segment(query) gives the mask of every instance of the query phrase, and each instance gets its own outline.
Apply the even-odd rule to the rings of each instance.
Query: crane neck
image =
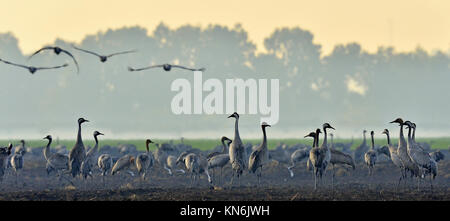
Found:
[[[238,123],[239,119],[237,118],[236,117],[235,124],[235,132],[234,137],[235,135],[235,141],[236,139],[240,140],[239,131],[238,127]]]
[[[390,136],[389,133],[386,133],[387,137],[387,141],[389,146],[391,146]]]
[[[363,132],[363,143],[366,144],[366,134],[367,133]]]
[[[76,143],[79,144],[83,144],[81,133],[81,123],[79,123],[78,126],[77,140]]]
[[[414,143],[411,141],[413,141],[411,136],[412,128],[410,127],[408,127],[408,143],[410,144]]]
[[[372,133],[371,136],[371,149],[374,150],[374,137]]]
[[[52,141],[52,139],[49,139],[48,143],[45,149],[44,150],[44,156],[46,160],[50,157],[50,148]]]
[[[224,139],[223,141],[222,139],[222,153],[226,153],[227,151],[227,146]]]
[[[147,141],[146,146],[146,152],[149,153],[149,143]]]
[[[404,147],[406,146],[406,142],[403,131],[403,124],[401,124],[400,127],[399,143],[399,147]]]
[[[314,147],[319,147],[319,133],[316,133],[314,140],[313,148]]]
[[[322,145],[324,148],[328,148],[327,143],[327,133],[326,129],[328,128],[324,127],[323,126],[324,135],[324,139]]]
[[[95,141],[95,145],[93,151],[95,151],[96,152],[98,148],[98,140],[97,136],[94,136]]]
[[[267,141],[266,130],[265,126],[262,126],[263,136],[263,141],[262,146],[263,148],[267,148]]]
[[[416,128],[413,128],[412,131],[412,139],[415,143],[416,142],[415,139],[415,134]]]

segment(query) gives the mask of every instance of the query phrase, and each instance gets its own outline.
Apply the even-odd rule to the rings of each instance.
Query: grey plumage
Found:
[[[3,180],[3,177],[5,173],[6,161],[9,155],[11,154],[12,145],[11,143],[6,147],[1,147],[0,150],[0,182],[4,181]]]
[[[377,153],[374,148],[374,131],[371,131],[371,149],[364,154],[364,159],[365,163],[367,166],[369,170],[369,175],[370,177],[373,173],[373,169],[376,163],[377,159]]]
[[[260,146],[255,149],[251,154],[249,158],[249,171],[253,173],[256,173],[257,169],[260,168],[260,170],[259,174],[257,174],[259,184],[262,172],[262,169],[263,165],[267,163],[268,159],[267,137],[266,134],[266,127],[270,127],[270,125],[264,122],[263,122],[261,126],[263,134],[263,140]]]
[[[142,177],[144,180],[149,170],[153,165],[154,159],[153,155],[150,151],[149,148],[149,144],[154,142],[149,139],[147,139],[146,142],[146,153],[142,154],[139,154],[136,158],[136,167],[138,171],[138,172]]]
[[[134,165],[135,161],[135,157],[129,154],[127,154],[118,159],[114,165],[111,172],[111,175],[114,175],[119,172],[124,170],[129,169]]]
[[[81,165],[84,160],[86,156],[86,153],[81,134],[81,127],[82,123],[86,122],[90,122],[89,121],[83,118],[79,118],[78,121],[78,131],[76,143],[69,153],[69,170],[70,170],[73,177],[77,176],[80,172]]]
[[[112,158],[111,155],[107,154],[103,154],[98,157],[98,159],[97,164],[101,171],[101,175],[104,176],[106,175],[108,171],[112,168],[113,164]]]
[[[362,144],[361,144],[355,149],[354,158],[356,162],[359,162],[364,161],[364,154],[369,150],[369,146],[367,145],[366,136],[366,130],[363,130],[363,140]]]
[[[231,183],[232,184],[235,176],[237,176],[240,184],[240,177],[245,169],[247,168],[246,163],[246,153],[245,148],[240,138],[239,132],[239,128],[238,124],[239,120],[239,114],[235,112],[233,114],[228,117],[229,118],[235,118],[234,138],[230,146],[229,150],[230,162],[232,166],[233,173]]]
[[[81,165],[81,171],[82,177],[86,179],[88,175],[92,177],[92,168],[94,167],[95,163],[95,158],[98,151],[99,142],[98,141],[98,136],[103,135],[105,135],[97,131],[94,131],[93,135],[94,137],[95,142],[95,146],[88,151],[84,160]]]

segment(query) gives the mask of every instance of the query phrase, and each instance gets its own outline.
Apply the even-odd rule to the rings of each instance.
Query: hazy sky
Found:
[[[410,51],[419,45],[427,50],[440,49],[446,51],[450,49],[450,0],[395,0],[362,1],[358,0],[319,0],[315,1],[283,0],[232,0],[222,1],[200,0],[178,1],[171,0],[157,1],[146,1],[132,0],[122,1],[98,0],[94,1],[86,0],[69,1],[51,0],[8,1],[0,0],[0,32],[11,32],[18,36],[20,48],[28,53],[45,44],[53,42],[57,38],[78,42],[87,34],[92,34],[112,28],[137,25],[145,27],[151,32],[159,22],[164,22],[172,28],[187,24],[206,26],[211,23],[232,26],[237,23],[241,23],[251,39],[258,45],[258,51],[262,48],[263,39],[271,34],[275,28],[285,26],[290,27],[299,26],[314,33],[316,42],[321,44],[325,53],[329,52],[335,44],[355,41],[361,43],[366,50],[373,51],[380,45],[394,45],[398,51]]]

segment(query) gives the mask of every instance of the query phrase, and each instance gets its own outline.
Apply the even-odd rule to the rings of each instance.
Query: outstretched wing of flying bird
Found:
[[[140,71],[149,69],[154,68],[159,68],[165,66],[163,65],[154,65],[150,66],[141,68],[135,68],[137,69],[130,67],[128,67],[128,70],[131,71]]]
[[[64,67],[68,66],[68,64],[64,64],[62,65],[50,67],[36,67],[37,70],[50,69],[55,69]]]
[[[16,66],[21,67],[28,69],[30,67],[23,65],[14,63],[4,60],[0,59],[0,61],[2,61],[4,63]]]
[[[184,69],[192,71],[204,71],[205,69],[206,68],[201,68],[197,69],[184,67],[185,66],[175,65],[170,65],[173,67]]]
[[[110,57],[121,54],[132,53],[137,52],[137,50],[129,50],[131,51],[127,51],[119,52],[107,55],[106,57]]]
[[[73,48],[84,52],[87,53],[100,57],[102,56],[94,52],[79,48],[73,45],[72,46]]]
[[[39,53],[44,50],[54,50],[55,48],[56,47],[48,46],[46,47],[44,47],[38,50],[28,57],[28,61],[30,59],[35,55]]]

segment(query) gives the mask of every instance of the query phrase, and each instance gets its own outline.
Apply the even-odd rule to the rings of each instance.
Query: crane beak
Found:
[[[331,126],[328,128],[335,130],[335,128]]]
[[[234,114],[231,115],[226,118],[230,118],[234,117]]]

